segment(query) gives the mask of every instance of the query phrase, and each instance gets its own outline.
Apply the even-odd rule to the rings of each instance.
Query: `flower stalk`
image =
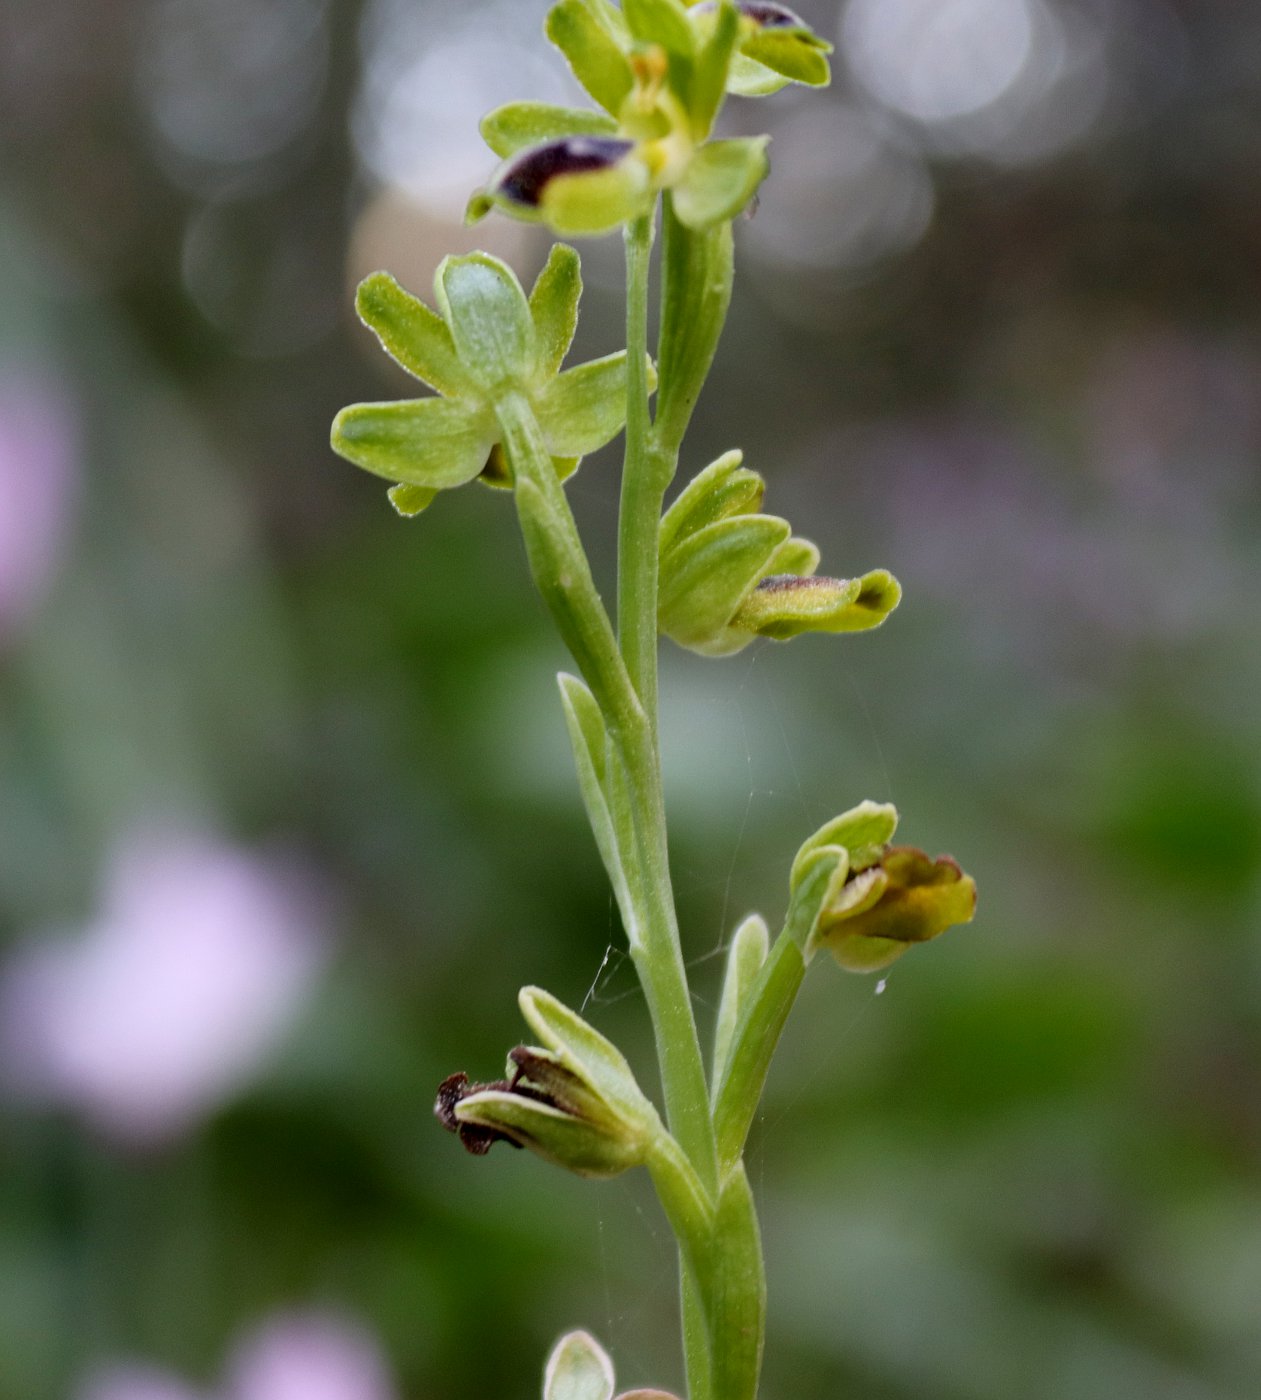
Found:
[[[345,408],[333,424],[334,450],[392,484],[390,499],[401,515],[419,515],[445,491],[475,480],[512,491],[532,577],[580,674],[558,677],[582,800],[613,891],[652,1023],[664,1105],[660,1116],[618,1049],[573,1011],[535,987],[521,991],[521,1011],[539,1043],[514,1047],[504,1077],[475,1084],[462,1072],[442,1082],[434,1112],[475,1156],[506,1142],[589,1179],[646,1167],[679,1246],[681,1318],[688,1400],[757,1400],[767,1299],[759,1226],[742,1156],[775,1049],[813,955],[825,947],[846,971],[873,971],[973,914],[976,886],[951,859],[891,845],[897,813],[868,801],[828,823],[804,843],[790,871],[788,913],[773,947],[761,916],[749,916],[733,937],[707,1077],[673,896],[658,731],[658,645],[662,634],[701,656],[725,656],[757,640],[879,627],[901,599],[896,579],[880,568],[845,578],[818,577],[819,550],[761,507],[766,482],[732,450],[703,470],[662,510],[730,306],[734,261],[732,220],[751,202],[767,172],[766,137],[714,139],[713,130],[727,95],[764,97],[789,83],[824,86],[829,48],[791,11],[769,0],[622,0],[556,0],[545,29],[598,107],[586,111],[518,101],[488,114],[481,131],[501,164],[468,206],[471,220],[496,210],[573,234],[623,231],[626,257],[626,349],[566,370],[582,286],[577,253],[557,243],[528,297],[510,269],[485,253],[446,259],[436,272],[434,310],[380,272],[361,285],[356,307],[390,356],[436,392],[431,397]],[[582,460],[624,430],[615,617],[600,596],[563,485]],[[571,1331],[559,1341],[544,1371],[543,1400],[614,1400],[614,1365],[589,1334]],[[656,366],[647,355],[650,263],[659,209],[664,231]],[[619,1400],[678,1400],[662,1391],[637,1391]]]

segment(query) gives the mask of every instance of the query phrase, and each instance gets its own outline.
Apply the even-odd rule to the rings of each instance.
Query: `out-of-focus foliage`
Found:
[[[511,514],[485,491],[456,492],[410,524],[326,448],[326,424],[341,403],[408,393],[352,321],[349,287],[379,265],[423,293],[440,256],[471,245],[458,216],[493,164],[475,130],[481,113],[511,99],[576,100],[540,35],[544,7],[429,0],[10,0],[0,13],[0,1018],[6,1098],[0,1145],[0,1400],[132,1400],[162,1394],[273,1400],[317,1364],[349,1397],[534,1397],[548,1345],[566,1327],[588,1326],[617,1354],[619,1383],[678,1386],[667,1235],[636,1182],[577,1183],[516,1152],[470,1161],[430,1118],[434,1086],[452,1070],[499,1074],[520,984],[544,984],[625,1046],[646,1026],[579,803],[552,677],[562,660],[528,584]],[[761,209],[739,229],[735,310],[682,465],[686,476],[738,444],[828,558],[885,561],[906,591],[889,625],[840,649],[819,638],[714,663],[668,649],[663,677],[675,868],[690,955],[708,958],[752,907],[779,916],[793,850],[826,816],[863,798],[897,801],[906,840],[935,853],[946,840],[983,890],[977,921],[871,982],[814,967],[777,1064],[752,1158],[773,1285],[766,1395],[808,1400],[1249,1400],[1261,1387],[1261,612],[1260,11],[1154,0],[820,0],[801,12],[838,45],[829,97],[781,107]],[[617,248],[590,244],[580,359],[620,346]],[[615,457],[605,451],[570,488],[609,579]],[[536,231],[490,219],[476,237],[530,278],[546,250]]]

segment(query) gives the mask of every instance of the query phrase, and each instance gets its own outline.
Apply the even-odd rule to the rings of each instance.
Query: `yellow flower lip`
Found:
[[[924,851],[908,846],[887,846],[876,862],[846,878],[830,908],[822,910],[816,937],[847,971],[876,971],[890,964],[913,944],[930,941],[954,925],[970,922],[976,909],[976,884],[951,856],[929,857]]]

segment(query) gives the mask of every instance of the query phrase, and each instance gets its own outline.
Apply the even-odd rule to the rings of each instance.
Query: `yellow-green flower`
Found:
[[[583,110],[526,102],[503,106],[483,119],[482,135],[504,162],[468,205],[472,221],[496,207],[567,234],[601,234],[648,211],[659,192],[670,190],[678,219],[689,228],[703,229],[733,218],[748,204],[768,171],[767,136],[713,141],[709,137],[727,91],[759,96],[793,81],[818,86],[829,81],[826,45],[790,9],[756,0],[736,6],[727,0],[687,7],[681,0],[626,0],[621,10],[605,0],[559,0],[548,15],[547,34],[566,56],[576,77],[603,111]]]
[[[795,858],[790,884],[795,897],[819,888],[817,875],[825,877],[804,949],[807,957],[825,947],[848,972],[873,972],[888,966],[915,944],[931,940],[950,927],[972,921],[976,906],[976,884],[950,856],[932,858],[917,848],[890,845],[899,818],[893,805],[865,802],[827,823],[803,844]]]
[[[626,404],[626,355],[625,350],[564,370],[560,368],[575,332],[581,285],[579,258],[571,247],[556,244],[528,299],[512,271],[485,252],[444,259],[434,279],[438,312],[407,292],[387,273],[375,273],[359,285],[356,302],[358,314],[402,368],[438,392],[435,396],[401,401],[356,404],[337,414],[330,437],[334,450],[358,466],[396,483],[389,496],[402,514],[422,511],[441,490],[454,488],[479,477],[493,485],[511,485],[494,406],[504,394],[519,392],[527,397],[562,479],[575,469],[582,456],[605,444],[623,428]]]

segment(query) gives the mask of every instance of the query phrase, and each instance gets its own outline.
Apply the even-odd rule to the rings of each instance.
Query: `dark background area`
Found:
[[[330,454],[327,424],[343,403],[411,393],[349,312],[356,278],[382,265],[423,295],[443,253],[486,245],[530,278],[547,251],[540,232],[497,219],[464,231],[462,202],[494,165],[475,134],[479,114],[510,98],[576,96],[541,34],[544,5],[422,0],[7,0],[0,16],[0,1132],[0,1399],[5,1400],[528,1400],[555,1334],[585,1324],[615,1351],[621,1383],[679,1384],[671,1242],[643,1181],[580,1182],[504,1148],[473,1161],[431,1121],[433,1087],[456,1068],[491,1077],[522,1033],[513,999],[527,981],[580,1005],[652,1081],[645,1015],[578,800],[551,676],[565,661],[533,594],[507,501],[471,486],[404,523],[376,483]],[[759,645],[724,663],[663,652],[663,722],[676,883],[706,1031],[725,938],[750,908],[779,919],[792,851],[825,818],[865,797],[898,802],[906,841],[955,854],[981,885],[978,919],[871,980],[816,966],[782,1048],[751,1152],[772,1285],[765,1395],[807,1400],[1250,1400],[1261,1387],[1261,488],[1261,10],[1226,0],[813,0],[802,12],[839,45],[832,90],[728,105],[727,131],[773,131],[773,172],[739,241],[734,313],[683,459],[687,476],[735,445],[769,481],[767,505],[821,545],[826,573],[892,568],[906,601],[879,633]],[[582,242],[587,289],[577,355],[622,344],[619,240]],[[617,452],[606,449],[569,487],[604,583],[611,581]]]

